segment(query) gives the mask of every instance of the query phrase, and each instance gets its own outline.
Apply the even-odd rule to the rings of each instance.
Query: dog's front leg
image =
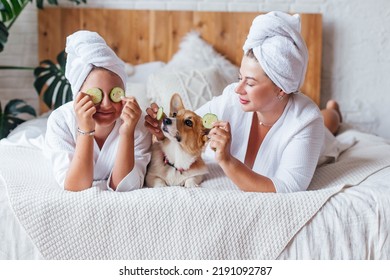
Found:
[[[153,176],[147,176],[146,179],[146,185],[150,187],[166,187],[167,185],[165,181],[159,177]]]
[[[201,183],[203,181],[203,177],[202,175],[198,175],[198,176],[191,177],[186,180],[184,186],[188,188],[194,187],[198,187]]]

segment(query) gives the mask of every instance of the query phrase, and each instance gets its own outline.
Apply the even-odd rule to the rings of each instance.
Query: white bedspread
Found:
[[[317,170],[311,186],[312,191],[289,194],[277,194],[245,193],[238,190],[222,173],[217,166],[212,165],[210,175],[201,188],[189,189],[174,187],[159,189],[144,189],[126,193],[117,193],[104,191],[94,188],[77,193],[63,191],[56,184],[51,174],[49,165],[39,150],[8,146],[0,146],[0,155],[14,159],[10,162],[0,161],[0,169],[8,190],[11,204],[20,222],[24,227],[43,257],[50,259],[276,259],[295,235],[321,208],[328,199],[347,186],[356,185],[369,176],[390,165],[390,148],[372,145],[361,149],[359,143],[340,156],[339,161],[322,167]],[[343,134],[347,139],[351,135]]]

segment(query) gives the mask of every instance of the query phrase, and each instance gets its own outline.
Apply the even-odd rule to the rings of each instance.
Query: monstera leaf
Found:
[[[57,57],[58,64],[53,63],[51,60],[43,60],[40,64],[34,71],[35,79],[34,86],[37,92],[42,98],[44,102],[50,109],[54,109],[71,100],[72,98],[72,94],[71,87],[68,81],[65,77],[65,70],[66,58],[65,53],[63,50]]]
[[[34,108],[29,105],[24,101],[19,99],[14,99],[9,101],[5,107],[3,113],[1,103],[0,104],[0,139],[5,137],[17,126],[26,120],[18,117],[18,116],[24,114],[30,115],[35,117],[36,115]]]
[[[0,52],[3,51],[5,43],[7,42],[9,33],[8,32],[7,28],[6,27],[3,22],[0,22]]]

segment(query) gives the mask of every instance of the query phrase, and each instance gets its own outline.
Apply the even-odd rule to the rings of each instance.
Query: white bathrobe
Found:
[[[60,186],[64,187],[64,183],[67,171],[69,167],[75,151],[77,132],[77,125],[75,113],[73,107],[73,100],[55,110],[51,114],[48,120],[44,151],[51,160],[55,177]],[[146,168],[151,156],[150,152],[151,136],[143,124],[145,118],[141,116],[135,131],[134,150],[135,164],[133,169],[119,184],[116,191],[128,191],[137,189],[143,186]],[[93,185],[100,188],[112,190],[109,186],[110,179],[117,151],[119,139],[119,128],[121,124],[121,119],[118,119],[113,129],[104,144],[101,150],[94,140],[94,168]]]
[[[257,173],[270,178],[274,184],[277,192],[293,192],[306,190],[309,185],[317,165],[319,161],[323,162],[326,156],[336,157],[336,146],[333,142],[338,140],[324,127],[322,115],[317,105],[306,96],[300,93],[291,95],[287,105],[282,115],[269,131],[259,149],[252,169]],[[231,150],[232,155],[244,163],[250,131],[254,112],[247,113],[242,110],[237,95],[234,90],[237,84],[232,84],[225,88],[221,96],[216,97],[198,109],[196,113],[202,116],[207,113],[215,113],[219,119],[230,123],[232,135]],[[208,147],[204,155],[208,158],[214,158],[214,152]]]

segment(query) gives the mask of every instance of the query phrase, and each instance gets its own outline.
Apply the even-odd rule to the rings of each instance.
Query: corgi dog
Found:
[[[152,156],[150,161],[145,179],[146,186],[151,187],[177,186],[192,187],[196,187],[200,185],[203,180],[203,176],[208,173],[207,167],[201,156],[208,139],[207,135],[209,130],[204,127],[202,123],[202,118],[190,110],[185,109],[181,98],[179,94],[175,93],[171,98],[170,103],[170,114],[168,118],[164,113],[161,122],[161,126],[165,139],[161,141],[155,141],[152,145]]]

